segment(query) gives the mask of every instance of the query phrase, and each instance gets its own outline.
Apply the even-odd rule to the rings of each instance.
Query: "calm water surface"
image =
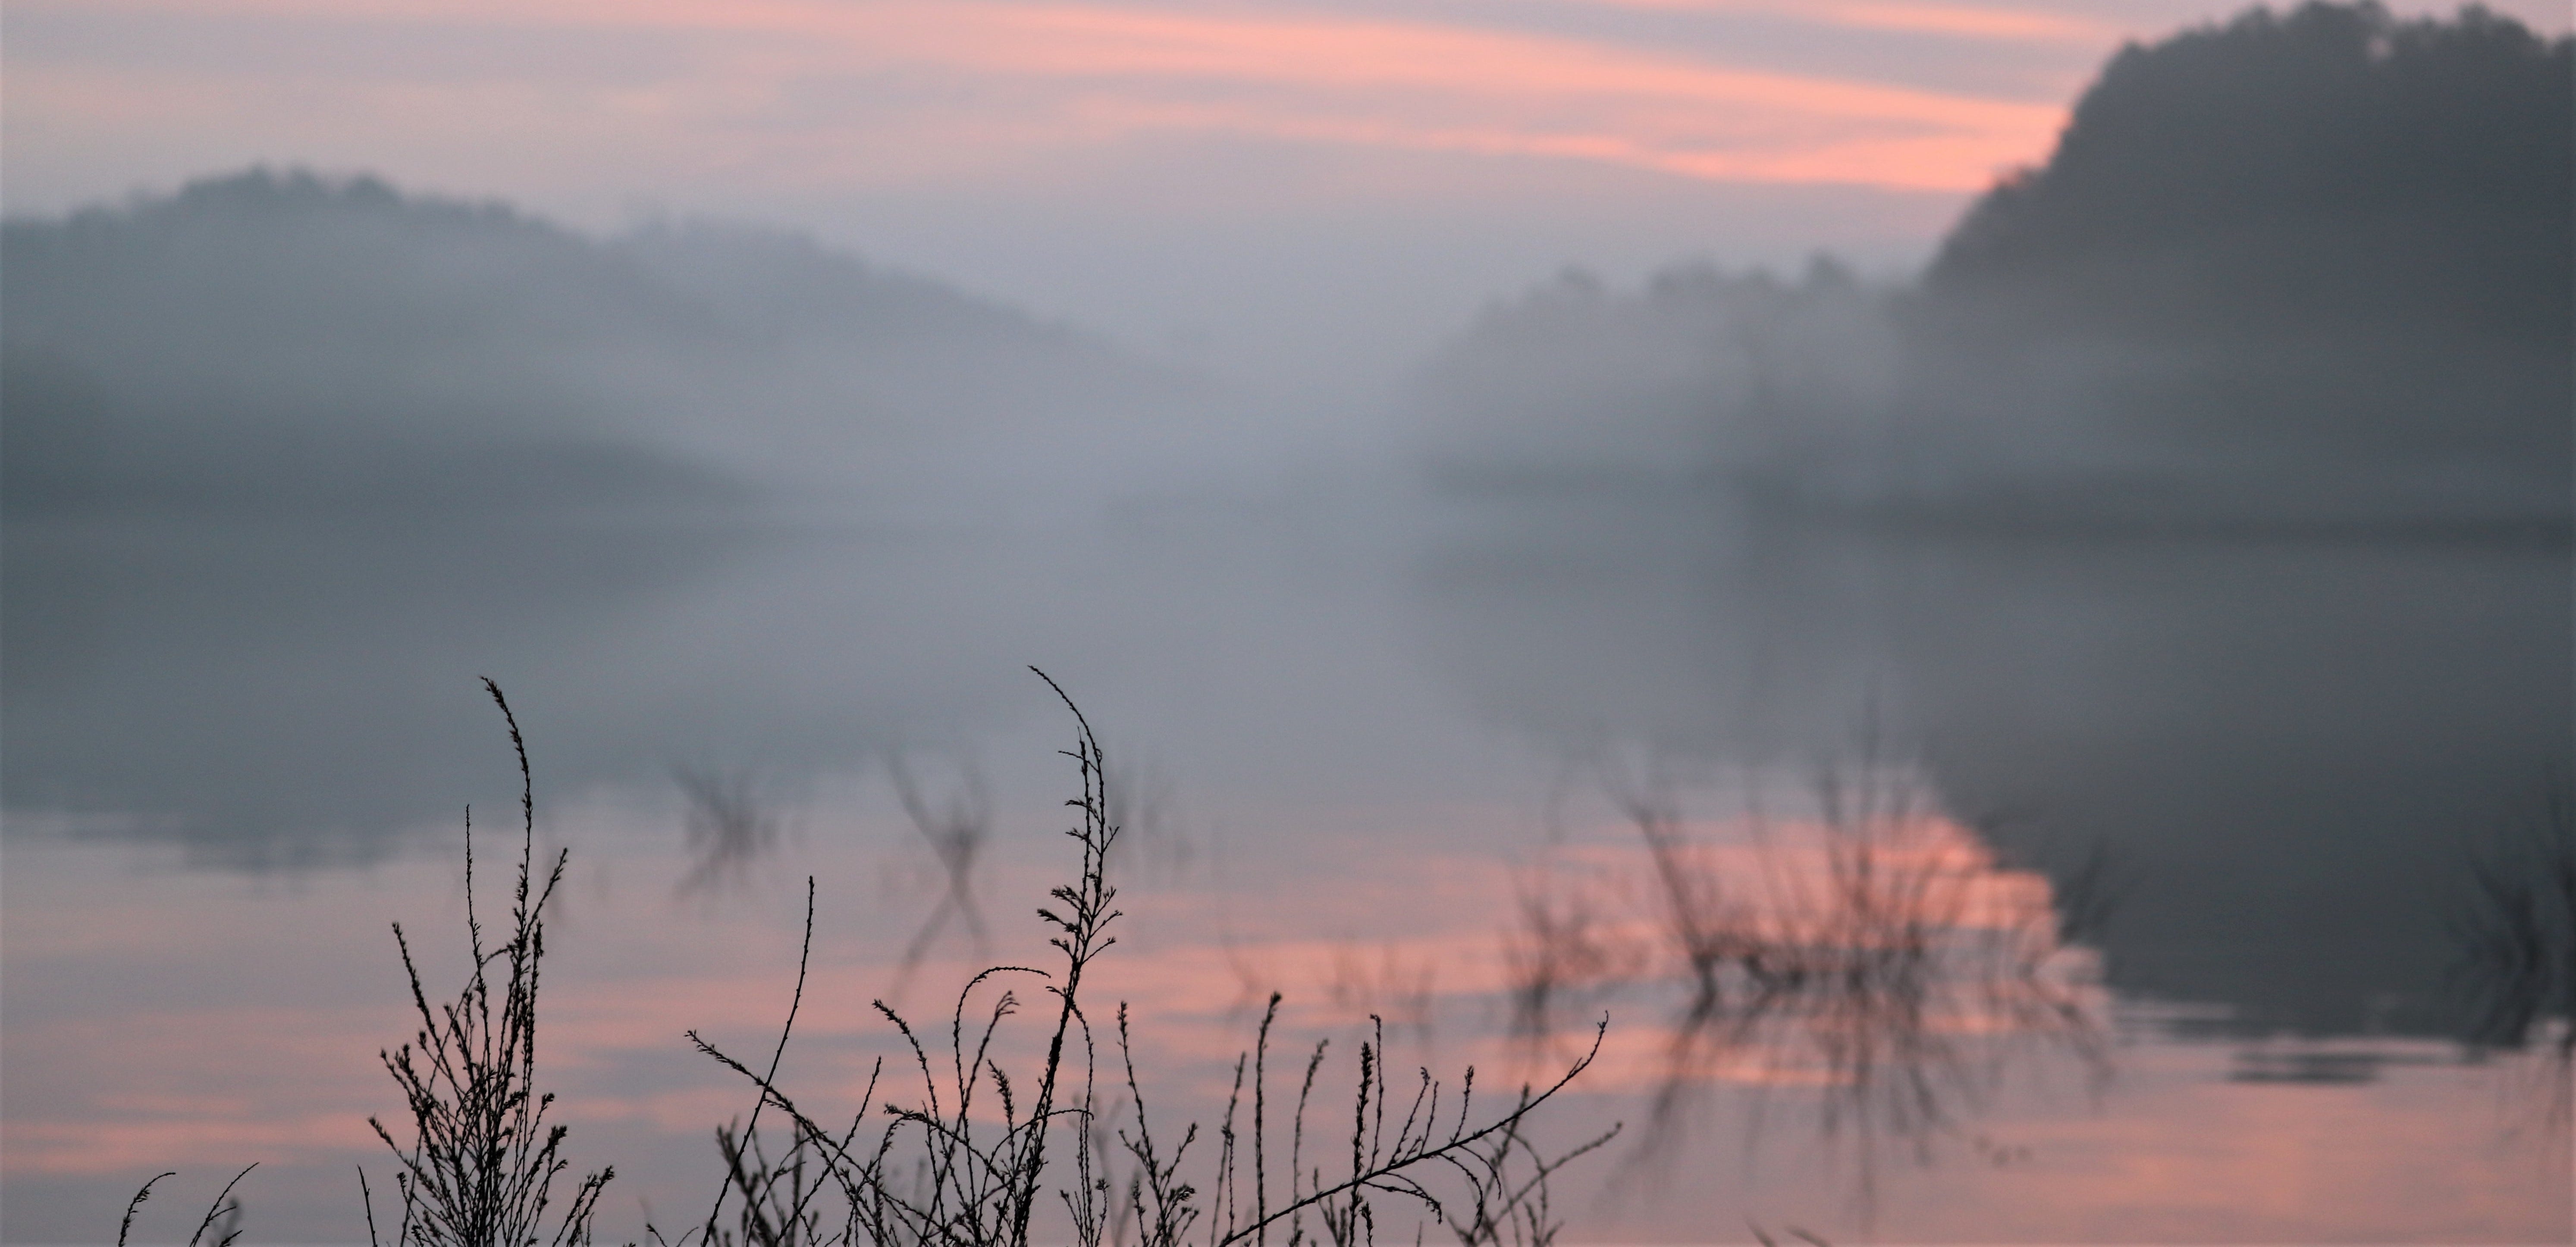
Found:
[[[461,828],[470,802],[487,852],[515,829],[516,774],[477,675],[505,686],[531,739],[542,842],[574,853],[550,939],[543,1058],[578,1165],[615,1164],[604,1228],[621,1237],[713,1194],[712,1127],[750,1110],[746,1088],[688,1047],[685,1029],[746,1052],[771,1042],[793,983],[805,876],[819,879],[814,980],[782,1080],[841,1108],[891,1040],[870,999],[932,1016],[973,966],[1042,952],[1033,905],[1066,872],[1069,718],[1026,666],[1057,676],[1103,733],[1128,824],[1122,943],[1102,964],[1104,996],[1131,1001],[1160,1116],[1212,1115],[1269,992],[1285,994],[1280,1033],[1345,1056],[1375,1013],[1397,1064],[1546,1076],[1611,1022],[1602,1053],[1544,1127],[1567,1146],[1619,1122],[1623,1131],[1558,1186],[1570,1242],[1711,1242],[1801,1227],[1838,1242],[2567,1241],[2572,1225],[2567,1067],[2547,1042],[2503,1044],[2459,932],[2482,922],[2476,866],[2518,870],[2547,831],[2571,753],[2570,577],[2564,545],[2300,534],[1929,534],[1784,518],[1690,497],[1417,504],[1353,485],[1321,503],[1128,503],[1063,523],[965,526],[13,524],[6,534],[5,1238],[16,1243],[99,1241],[143,1178],[173,1168],[137,1236],[170,1239],[239,1166],[253,1241],[362,1241],[354,1163],[389,1172],[365,1119],[401,1110],[376,1054],[411,1032],[389,921],[412,933],[435,992],[461,975]],[[925,832],[987,828],[944,856]]]

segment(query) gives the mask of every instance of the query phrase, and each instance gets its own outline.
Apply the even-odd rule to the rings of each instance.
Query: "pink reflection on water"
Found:
[[[1808,1226],[1842,1242],[1884,1236],[1961,1241],[2554,1240],[2569,1234],[2565,1161],[2512,1134],[2501,1096],[2519,1065],[2461,1066],[2446,1046],[2420,1043],[2351,1083],[2237,1082],[2235,1052],[2114,1028],[2088,952],[2059,940],[2046,880],[2001,866],[1970,829],[1928,811],[1874,822],[1864,851],[1847,817],[1672,821],[1653,832],[1609,819],[1539,853],[1395,852],[1357,831],[1293,870],[1130,885],[1120,946],[1098,965],[1100,999],[1131,1002],[1142,1071],[1159,1120],[1215,1120],[1259,1012],[1242,1008],[1248,981],[1286,993],[1273,1077],[1326,1037],[1340,1079],[1369,1014],[1385,1016],[1397,1070],[1478,1068],[1495,1091],[1562,1066],[1567,1044],[1606,1010],[1610,1040],[1550,1129],[1571,1140],[1624,1119],[1639,1138],[1668,1094],[1678,1107],[1650,1170],[1606,1162],[1572,1172],[1559,1196],[1580,1241],[1680,1242],[1741,1239],[1744,1220]],[[364,1119],[400,1109],[375,1053],[408,1035],[388,920],[418,934],[434,989],[454,974],[455,869],[435,860],[278,885],[134,868],[116,850],[11,847],[5,1176],[85,1193],[59,1223],[10,1219],[13,1241],[94,1238],[144,1176],[271,1161],[244,1188],[255,1233],[316,1241],[357,1235],[351,1163],[383,1163]],[[813,982],[783,1076],[820,1114],[850,1112],[875,1060],[899,1048],[873,1007],[937,896],[867,888],[911,830],[881,810],[845,820],[867,833],[787,846],[770,877],[719,905],[671,899],[691,865],[677,837],[577,836],[575,889],[551,943],[540,1081],[560,1091],[577,1164],[616,1163],[607,1231],[633,1233],[643,1213],[704,1200],[713,1178],[712,1127],[747,1113],[752,1096],[679,1039],[694,1027],[733,1051],[766,1052],[792,985],[803,872],[825,880]],[[1029,906],[1053,879],[1052,844],[1030,836],[999,851],[980,887],[1003,960],[1035,953]],[[953,986],[978,965],[961,936],[926,955],[899,1006],[918,1023],[945,1019]],[[1875,1170],[1872,1212],[1854,1208],[1851,1173],[1872,1127],[1915,1161]],[[1526,1025],[1521,1003],[1538,965],[1556,967],[1546,1026]],[[344,1205],[345,1220],[262,1222],[262,1209]],[[2095,1063],[2117,1039],[2117,1077],[2102,1083]],[[1005,810],[1005,827],[1052,815]]]
[[[1522,879],[1513,1031],[1538,1045],[1555,1029],[1551,1012],[1563,998],[1645,1003],[1655,1054],[1650,1064],[1628,1047],[1605,1074],[1640,1093],[1648,1106],[1630,1169],[1655,1169],[1670,1161],[1706,1110],[1710,1084],[1736,1084],[1758,1093],[1748,1131],[1771,1131],[1767,1092],[1789,1092],[1828,1142],[1844,1142],[1862,1207],[1875,1201],[1882,1149],[1929,1162],[1936,1139],[1961,1133],[1996,1095],[2007,1075],[2035,1061],[2069,1063],[2097,1090],[2110,1071],[2103,994],[2090,955],[2063,945],[2058,910],[2044,877],[2002,868],[1982,839],[1899,784],[1826,785],[1813,818],[1781,821],[1754,813],[1722,824],[1691,825],[1663,787],[1633,788],[1615,798],[1636,832],[1633,841]]]

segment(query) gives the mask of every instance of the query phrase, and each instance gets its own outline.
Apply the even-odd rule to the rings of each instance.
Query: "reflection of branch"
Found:
[[[1235,982],[1236,991],[1224,1014],[1229,1022],[1237,1022],[1257,1014],[1265,1000],[1282,994],[1283,977],[1267,958],[1256,959],[1248,948],[1238,941],[1222,919],[1219,924],[1218,944]]]
[[[2137,877],[2104,841],[2095,841],[2056,889],[2059,943],[2100,943],[2111,920],[2137,884]]]
[[[1428,1049],[1434,1028],[1433,1005],[1436,970],[1430,961],[1408,964],[1395,944],[1381,946],[1374,967],[1354,947],[1336,946],[1333,955],[1333,979],[1327,986],[1327,996],[1337,1008],[1348,1012],[1389,1017],[1399,1026],[1411,1029],[1418,1043]]]
[[[1107,805],[1113,822],[1122,829],[1122,843],[1130,847],[1123,861],[1146,867],[1145,881],[1178,882],[1187,875],[1197,856],[1197,848],[1173,812],[1177,802],[1177,784],[1149,765],[1122,764],[1109,771],[1106,777]]]
[[[1979,1108],[2002,1073],[2009,1053],[1978,1033],[2045,1042],[2072,1051],[2098,1079],[2107,1069],[2107,1040],[2058,961],[2061,928],[2073,926],[2019,876],[2004,873],[1972,832],[1927,810],[1911,788],[1864,772],[1857,782],[1828,773],[1817,788],[1821,825],[1792,852],[1760,817],[1749,818],[1751,865],[1734,871],[1689,833],[1668,788],[1654,783],[1614,786],[1612,797],[1639,834],[1657,908],[1661,969],[1643,981],[1678,992],[1669,1016],[1663,1074],[1632,1163],[1667,1151],[1679,1141],[1696,1090],[1723,1068],[1746,1069],[1758,1082],[1814,1085],[1821,1131],[1855,1138],[1862,1201],[1872,1198],[1879,1140],[1900,1140],[1927,1161],[1933,1139]],[[1553,998],[1569,984],[1611,981],[1587,929],[1593,910],[1581,894],[1555,895],[1524,885],[1520,928],[1505,946],[1515,994],[1515,1031],[1543,1036]],[[2098,894],[2082,902],[2108,912]]]
[[[962,918],[972,935],[979,957],[988,946],[988,935],[972,892],[973,871],[991,830],[990,802],[979,773],[970,765],[965,768],[959,790],[953,794],[944,810],[934,810],[922,797],[899,753],[886,758],[890,778],[910,821],[934,853],[945,875],[946,888],[940,901],[905,950],[898,976],[897,996],[952,916]]]
[[[1569,996],[1596,994],[1633,971],[1634,956],[1596,927],[1594,908],[1581,892],[1555,889],[1545,875],[1523,874],[1516,887],[1519,925],[1504,936],[1503,956],[1512,991],[1511,1035],[1536,1053],[1554,1034],[1556,1013]]]
[[[2043,831],[2035,841],[2007,856],[2012,864],[2043,870],[2051,878],[2058,944],[2101,946],[2112,921],[2143,880],[2136,863],[2103,839],[2091,839],[2083,845],[2070,864],[2057,839]],[[2007,840],[2006,828],[2035,819],[2027,810],[1990,811],[1965,821],[1988,846],[1999,846]]]
[[[2562,785],[2548,792],[2541,816],[2470,861],[2472,892],[2451,923],[2460,949],[2455,978],[2465,998],[2471,1040],[2503,1048],[2525,1048],[2553,1017],[2561,1022],[2549,1048],[2560,1067],[2576,1061],[2576,803]]]
[[[750,774],[738,771],[700,771],[674,765],[669,774],[689,804],[684,819],[685,844],[695,861],[674,890],[683,896],[743,884],[753,863],[777,846],[779,825],[761,806]]]

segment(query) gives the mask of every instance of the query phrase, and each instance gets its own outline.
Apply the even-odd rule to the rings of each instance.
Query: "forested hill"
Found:
[[[1860,290],[1829,264],[1799,282],[1703,270],[1669,274],[1634,294],[1563,282],[1489,315],[1426,370],[1421,388],[1426,459],[1447,480],[1583,478],[1608,470],[1691,482],[1758,482],[1769,497],[2037,516],[2110,509],[2149,519],[2210,515],[2367,521],[2532,518],[2562,531],[2570,509],[2571,307],[2576,307],[2575,41],[2543,39],[2514,21],[2471,8],[2450,19],[2399,20],[2376,6],[2311,4],[2285,14],[2261,10],[2113,54],[2045,165],[2007,178],[1969,208],[1921,279]]]
[[[2516,22],[2471,8],[2451,20],[2397,20],[2378,7],[2311,4],[2281,16],[2264,10],[2116,54],[2081,100],[2047,164],[1996,187],[1969,211],[1925,276],[1920,326],[1973,404],[2004,409],[2071,405],[2145,456],[2182,458],[2225,439],[2277,471],[2398,457],[2469,477],[2547,461],[2565,482],[2576,324],[2576,40],[2544,40]],[[2094,361],[2075,377],[2093,396],[2037,375],[2072,357]]]
[[[2227,23],[2120,50],[2081,99],[2050,160],[1983,195],[1948,238],[1925,280],[1932,291],[1957,296],[2022,285],[2082,294],[2075,273],[2170,260],[2191,264],[2200,289],[2146,287],[2135,298],[2067,297],[2065,309],[2120,324],[2180,326],[2180,310],[2156,296],[2234,307],[2250,316],[2443,312],[2450,327],[2494,336],[2566,336],[2576,187],[2576,41],[2544,40],[2516,22],[2471,8],[2452,21],[2398,21],[2378,8],[2312,4],[2282,16],[2259,8]]]
[[[729,508],[781,488],[864,499],[970,466],[973,452],[1017,444],[1028,430],[1110,421],[1169,397],[1178,384],[1086,335],[915,277],[880,270],[796,236],[700,225],[662,226],[598,241],[499,206],[401,194],[380,180],[254,170],[62,219],[9,221],[0,237],[7,393],[6,504],[12,515],[100,509],[215,512]]]

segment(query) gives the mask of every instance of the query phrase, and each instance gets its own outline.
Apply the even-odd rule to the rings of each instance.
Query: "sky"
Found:
[[[2071,102],[2118,44],[2230,15],[2213,0],[2097,0],[2041,6],[1941,0],[329,0],[12,0],[6,19],[4,194],[11,215],[52,214],[258,163],[381,174],[410,191],[495,199],[589,230],[701,215],[808,230],[832,245],[1103,331],[1145,354],[1273,380],[1400,367],[1463,325],[1479,307],[1575,265],[1621,281],[1684,258],[1785,268],[1825,250],[1883,277],[1907,273],[1996,173],[2043,160]],[[2492,7],[2556,34],[2571,24],[2560,0],[2510,0]]]

